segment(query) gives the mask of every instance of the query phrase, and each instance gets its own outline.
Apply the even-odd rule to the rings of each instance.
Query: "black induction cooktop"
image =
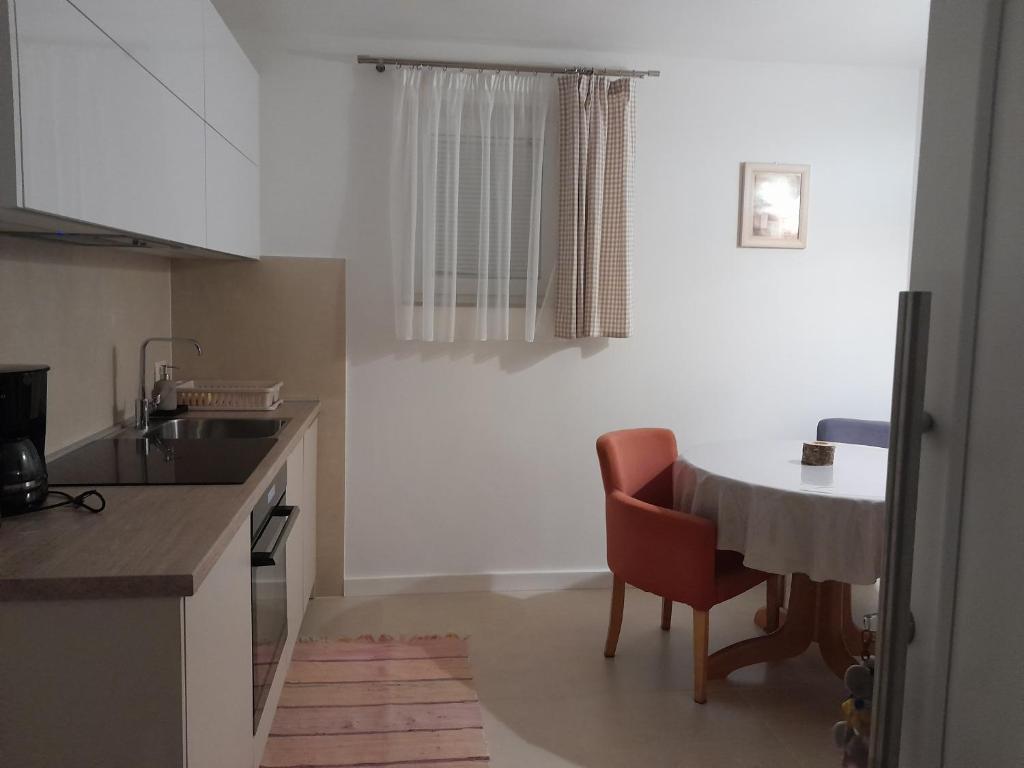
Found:
[[[240,484],[245,482],[256,467],[276,443],[276,438],[234,439],[161,439],[145,438],[135,439],[112,438],[95,440],[46,464],[50,486],[174,485]]]

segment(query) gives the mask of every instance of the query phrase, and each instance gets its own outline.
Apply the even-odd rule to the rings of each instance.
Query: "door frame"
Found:
[[[932,0],[924,91],[910,289],[933,293],[925,409],[934,419],[934,428],[922,437],[911,603],[917,635],[908,648],[900,747],[900,765],[942,768],[958,571],[965,470],[987,197],[992,121],[1004,0]]]

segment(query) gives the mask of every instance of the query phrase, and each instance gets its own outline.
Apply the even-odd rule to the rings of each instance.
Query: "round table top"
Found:
[[[793,440],[751,440],[696,445],[683,450],[674,469],[674,507],[715,521],[718,549],[740,552],[747,566],[774,574],[801,573],[817,581],[869,584],[879,577],[885,538],[885,493],[888,451],[880,448],[837,443],[833,467],[813,467],[801,465],[802,441]]]
[[[868,446],[836,443],[834,466],[817,467],[801,465],[802,440],[746,440],[708,443],[688,447],[681,452],[680,459],[691,466],[708,474],[758,487],[792,493],[821,495],[883,504],[885,499],[888,453],[886,449]]]

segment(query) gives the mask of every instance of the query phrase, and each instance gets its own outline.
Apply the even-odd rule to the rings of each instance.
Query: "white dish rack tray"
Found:
[[[256,410],[267,411],[276,409],[281,403],[280,392],[283,382],[260,381],[198,380],[187,380],[177,385],[177,401],[179,405],[186,405],[191,411],[251,411]]]

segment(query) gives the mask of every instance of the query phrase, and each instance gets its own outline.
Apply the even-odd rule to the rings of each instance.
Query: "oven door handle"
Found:
[[[273,566],[277,564],[276,560],[281,549],[287,539],[299,511],[298,506],[279,506],[272,512],[271,517],[284,517],[286,520],[269,550],[251,551],[251,568]]]

